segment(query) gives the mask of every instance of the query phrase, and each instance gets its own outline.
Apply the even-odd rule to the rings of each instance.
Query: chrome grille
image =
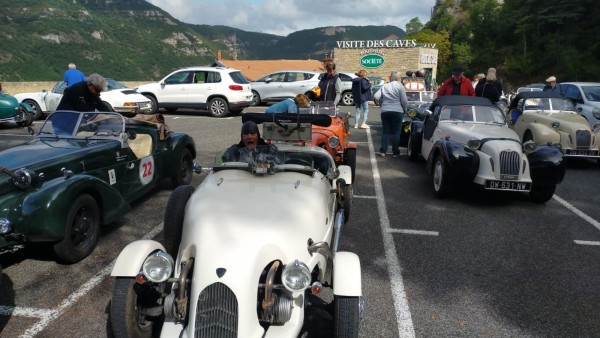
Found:
[[[502,151],[500,154],[500,172],[501,178],[510,179],[517,179],[519,174],[520,164],[521,161],[519,152],[514,151]]]
[[[215,283],[206,287],[201,293],[198,298],[194,337],[199,338],[207,337],[222,338],[236,338],[238,335],[238,304],[234,293],[225,284],[219,283]]]
[[[590,131],[586,130],[577,130],[576,133],[576,148],[579,149],[589,149],[589,147],[591,143],[591,135]]]

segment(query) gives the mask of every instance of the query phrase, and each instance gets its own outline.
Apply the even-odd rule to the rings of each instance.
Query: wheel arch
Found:
[[[153,240],[137,240],[127,245],[121,252],[117,258],[111,272],[111,276],[116,277],[135,277],[139,272],[145,259],[151,254],[157,251],[161,251],[166,252],[162,244]]]

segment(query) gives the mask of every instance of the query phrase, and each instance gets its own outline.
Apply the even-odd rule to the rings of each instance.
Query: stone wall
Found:
[[[38,82],[1,82],[2,88],[7,94],[12,95],[19,93],[32,92],[39,92],[45,89],[51,91],[57,81],[40,81]],[[152,81],[121,81],[124,85],[130,88],[134,88],[142,84],[149,83]]]

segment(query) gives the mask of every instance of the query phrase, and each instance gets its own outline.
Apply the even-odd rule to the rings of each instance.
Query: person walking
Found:
[[[475,91],[472,84],[470,80],[463,75],[464,71],[462,67],[456,67],[452,69],[452,74],[451,78],[447,79],[442,85],[439,89],[437,95],[440,96],[454,95],[471,96],[475,96]]]
[[[85,77],[84,73],[77,69],[76,70],[76,65],[73,63],[69,63],[68,68],[64,73],[64,81],[67,85],[67,88],[72,86],[73,85],[80,82],[85,81]]]
[[[390,137],[393,157],[400,157],[400,150],[399,148],[403,114],[406,108],[408,103],[405,89],[401,82],[401,74],[393,70],[390,76],[390,82],[385,84],[374,94],[374,98],[380,103],[381,109],[382,131],[380,151],[380,156],[385,157],[388,148]]]
[[[369,110],[368,103],[371,98],[371,84],[367,77],[366,79],[367,72],[365,70],[361,70],[357,73],[357,77],[352,80],[352,93],[355,105],[356,110],[354,118],[355,122],[354,129],[358,128],[360,119],[361,109],[363,114],[362,124],[360,124],[360,128],[367,129],[370,127],[367,125],[368,111]]]

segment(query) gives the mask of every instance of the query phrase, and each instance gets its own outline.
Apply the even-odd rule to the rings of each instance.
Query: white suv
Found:
[[[239,70],[222,67],[188,67],[173,72],[157,83],[146,84],[137,87],[136,91],[147,97],[152,103],[151,114],[156,113],[159,108],[164,108],[171,113],[179,108],[206,109],[215,117],[223,117],[231,113],[238,113],[252,104],[252,93],[249,82]]]
[[[562,93],[564,97],[572,100],[576,105],[576,111],[587,119],[591,127],[594,128],[600,121],[600,83],[588,82],[566,82],[560,84]]]

